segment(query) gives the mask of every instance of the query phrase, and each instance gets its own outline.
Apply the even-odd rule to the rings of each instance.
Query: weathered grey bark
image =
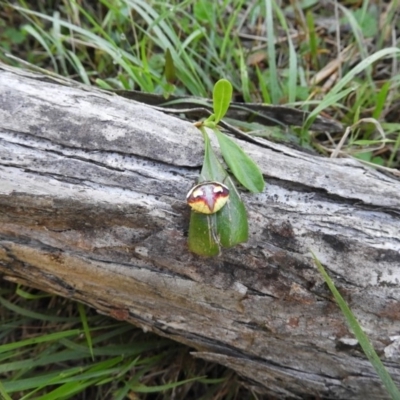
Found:
[[[264,193],[257,195],[243,195],[249,213],[250,237],[248,243],[223,251],[219,257],[206,259],[190,254],[187,249],[189,211],[183,198],[195,181],[202,163],[203,144],[200,134],[191,124],[131,101],[90,88],[64,86],[27,72],[16,72],[2,66],[0,72],[0,271],[7,278],[89,304],[102,312],[197,348],[195,355],[233,368],[259,390],[291,398],[313,395],[341,399],[382,399],[387,396],[368,361],[355,343],[337,306],[313,264],[310,249],[326,267],[372,340],[396,381],[400,384],[400,281],[400,182],[347,159],[329,159],[308,155],[271,142],[266,149],[244,142],[240,143],[261,166],[268,185]]]

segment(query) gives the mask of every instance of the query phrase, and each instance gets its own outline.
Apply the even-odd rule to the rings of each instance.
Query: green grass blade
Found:
[[[365,354],[375,369],[382,382],[393,399],[400,400],[400,392],[394,383],[390,375],[375,351],[367,336],[363,331],[357,320],[349,307],[337,289],[322,265],[314,254],[312,253],[314,260],[319,271],[324,278],[326,282],[348,323]]]
[[[167,390],[175,388],[187,383],[199,380],[200,379],[204,377],[194,377],[196,378],[192,378],[172,383],[168,383],[163,385],[153,386],[147,386],[137,382],[135,382],[131,385],[131,389],[135,392],[142,393],[153,393]]]
[[[296,99],[297,91],[297,79],[298,71],[297,58],[297,54],[295,48],[291,39],[290,35],[288,33],[289,53],[289,69],[288,84],[287,82],[288,88],[288,103],[294,103]]]
[[[352,29],[353,34],[355,40],[357,44],[359,53],[362,59],[366,59],[368,55],[367,46],[365,46],[366,40],[363,34],[363,30],[360,24],[365,17],[365,9],[363,13],[360,9],[353,11],[349,11],[346,7],[342,5],[338,1],[338,6],[344,14],[346,21]],[[364,79],[368,81],[369,87],[375,88],[375,83],[372,77],[372,69],[369,64],[365,69],[365,77]],[[367,23],[366,26],[371,26],[378,23],[375,19],[376,18],[372,18],[371,24]],[[359,16],[359,21],[354,17],[358,14]],[[364,6],[365,6],[367,2],[364,2]],[[361,14],[358,12],[361,11]]]
[[[241,84],[242,96],[243,94],[244,101],[249,103],[252,101],[250,91],[251,81],[250,81],[247,67],[242,49],[240,49],[239,52],[239,64],[240,68]]]
[[[24,340],[17,342],[8,343],[0,346],[0,353],[1,353],[26,346],[52,341],[56,341],[66,337],[76,336],[80,334],[82,330],[76,329],[75,329],[54,333],[49,334]]]
[[[90,330],[89,326],[85,309],[82,303],[78,303],[78,309],[82,324],[83,328],[83,329],[87,343],[88,348],[89,348],[92,359],[93,360],[94,360],[93,347],[92,339]]]
[[[284,14],[281,8],[274,1],[273,4],[274,11],[281,25],[285,31],[287,35],[288,44],[289,48],[289,64],[287,86],[287,95],[289,103],[293,103],[296,99],[297,87],[296,87],[298,71],[297,64],[297,54],[292,40],[290,35],[290,31]]]
[[[310,112],[308,116],[302,129],[301,138],[308,138],[308,130],[314,121],[317,117],[319,113],[325,109],[338,103],[338,101],[346,96],[354,90],[353,88],[349,88],[345,90],[338,93],[334,93],[330,92],[319,104],[318,106],[314,108],[312,112]]]
[[[42,292],[36,293],[31,293],[23,289],[24,288],[20,285],[18,285],[16,290],[15,293],[19,296],[25,299],[30,300],[34,300],[46,298],[53,296],[52,294]]]
[[[238,15],[243,10],[243,6],[247,0],[241,0],[233,6],[233,12],[231,17],[228,22],[227,26],[223,26],[224,35],[219,56],[221,60],[226,57],[227,49],[231,47],[233,42],[232,38],[236,36],[237,33],[234,30],[234,24],[236,23]],[[220,4],[215,6],[218,8],[221,8]]]
[[[74,67],[75,69],[78,73],[81,79],[85,84],[90,85],[92,85],[91,84],[90,80],[82,63],[78,56],[73,52],[68,50],[67,53],[66,53],[71,63]]]
[[[273,104],[278,104],[281,96],[281,90],[279,84],[279,79],[276,62],[275,38],[272,2],[274,0],[265,0],[265,7],[266,19],[265,19],[267,35],[268,42],[267,43],[268,61],[270,77],[270,93],[271,99]]]
[[[256,64],[256,73],[258,82],[258,86],[260,89],[262,96],[263,103],[267,104],[271,104],[271,99],[266,82],[265,76],[263,76],[263,74],[258,66]]]
[[[5,400],[12,400],[12,399],[7,393],[4,387],[1,382],[0,380],[0,394],[2,399]]]
[[[316,33],[313,13],[309,10],[306,14],[306,21],[308,32],[308,38],[309,50],[311,57],[311,62],[314,67],[314,68],[318,69],[318,37]]]
[[[74,395],[76,395],[81,392],[82,392],[87,388],[92,385],[96,384],[96,380],[86,380],[84,381],[76,382],[72,382],[64,384],[58,387],[45,395],[35,398],[38,400],[51,400],[68,399],[72,399]]]
[[[42,374],[27,378],[23,379],[19,378],[20,379],[4,382],[4,386],[5,390],[9,393],[22,391],[27,390],[31,390],[35,392],[49,385],[56,384],[61,380],[64,379],[70,375],[80,373],[83,367],[72,367],[74,368],[59,370],[60,371],[42,373]],[[22,398],[24,399],[30,397],[30,394],[28,394]]]
[[[20,315],[23,315],[33,319],[44,321],[61,322],[71,321],[71,319],[52,315],[50,313],[46,314],[34,312],[19,306],[8,301],[1,297],[0,298],[0,305]]]
[[[372,118],[379,119],[381,115],[383,108],[384,110],[386,100],[390,89],[391,83],[390,81],[386,81],[382,86],[380,90],[376,96],[375,108],[372,115]]]
[[[97,78],[95,82],[96,82],[96,85],[103,89],[110,90],[111,90],[114,88],[105,81],[99,78]]]
[[[45,36],[49,36],[43,32],[39,27],[34,27],[30,25],[25,25],[23,28],[26,33],[29,34],[35,38],[42,46],[45,50],[52,62],[53,67],[56,73],[58,73],[58,65],[54,56],[44,37]],[[38,32],[38,28],[41,31],[42,35]]]
[[[400,135],[399,133],[396,137],[396,141],[393,147],[393,151],[392,151],[388,161],[388,166],[391,167],[392,167],[392,163],[393,163],[396,156],[397,153],[398,155],[398,151],[400,148]],[[400,127],[399,125],[399,129],[400,131]]]
[[[339,92],[348,84],[360,73],[367,69],[370,65],[382,58],[391,55],[393,56],[400,53],[400,49],[395,47],[385,48],[380,50],[373,54],[367,57],[359,63],[342,78],[332,89],[329,95],[333,95]]]

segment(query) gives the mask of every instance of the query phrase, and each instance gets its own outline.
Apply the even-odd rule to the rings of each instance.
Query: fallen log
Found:
[[[223,251],[217,258],[200,258],[187,250],[187,235],[190,212],[185,202],[185,194],[195,182],[202,164],[203,144],[199,131],[191,124],[142,104],[96,89],[0,65],[0,272],[4,278],[83,302],[103,313],[189,345],[196,349],[193,355],[234,368],[255,390],[284,398],[301,398],[312,395],[337,399],[385,399],[387,395],[373,369],[355,341],[330,293],[314,265],[310,251],[323,263],[370,338],[396,383],[400,385],[400,182],[349,159],[326,159],[265,141],[265,147],[237,140],[261,167],[267,183],[264,193],[256,195],[242,194],[248,211],[250,239],[247,243]]]

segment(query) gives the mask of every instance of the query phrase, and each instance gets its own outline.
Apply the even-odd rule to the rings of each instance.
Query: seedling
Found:
[[[188,203],[192,208],[189,230],[189,249],[194,253],[205,256],[214,256],[219,254],[221,247],[231,247],[248,240],[248,221],[245,207],[233,180],[216,156],[211,146],[209,138],[205,128],[212,129],[217,138],[223,158],[230,171],[240,184],[253,193],[263,192],[265,184],[261,171],[255,163],[243,150],[237,143],[218,130],[218,124],[228,110],[232,95],[232,87],[229,81],[222,79],[214,85],[213,98],[213,107],[214,113],[206,120],[195,124],[202,132],[205,145],[205,152],[203,165],[198,184],[191,189],[187,196]]]

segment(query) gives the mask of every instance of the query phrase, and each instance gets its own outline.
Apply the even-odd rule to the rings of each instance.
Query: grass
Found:
[[[0,361],[0,398],[5,399],[98,399],[111,398],[115,400],[128,398],[153,399],[205,399],[216,398],[239,399],[254,399],[251,393],[242,389],[235,374],[219,366],[193,359],[189,348],[140,330],[128,324],[99,315],[93,310],[65,299],[40,292],[34,289],[24,289],[3,281],[0,293]]]
[[[0,61],[19,65],[5,54],[12,54],[34,65],[88,84],[113,89],[138,90],[168,96],[172,94],[211,97],[214,83],[224,77],[233,84],[235,101],[286,104],[312,112],[302,129],[287,127],[265,128],[247,121],[245,127],[247,133],[311,147],[328,156],[355,157],[373,166],[390,172],[399,168],[400,126],[400,94],[399,51],[396,36],[400,30],[400,19],[396,15],[400,1],[345,1],[322,7],[318,1],[204,0],[168,1],[123,0],[39,1],[17,0],[13,2],[0,2]],[[130,326],[101,317],[81,306],[29,290],[6,284],[2,290],[2,323],[0,356],[2,363],[0,394],[10,393],[11,398],[77,398],[85,392],[91,398],[105,398],[111,393],[121,398],[140,392],[140,398],[149,398],[150,387],[157,391],[151,398],[191,398],[203,398],[256,398],[254,394],[239,389],[236,376],[221,368],[192,360],[186,348],[142,333]],[[340,121],[351,129],[331,135],[309,131],[312,120],[318,113]],[[25,369],[20,367],[21,360],[29,360]]]
[[[154,93],[210,97],[214,83],[223,76],[234,86],[235,100],[291,105],[313,111],[313,115],[296,135],[286,135],[282,128],[275,136],[324,151],[328,155],[333,153],[341,137],[341,132],[332,137],[308,131],[310,124],[317,113],[323,113],[348,125],[355,123],[359,118],[372,117],[379,121],[387,135],[379,154],[354,152],[354,145],[350,140],[342,145],[341,154],[360,158],[388,168],[398,168],[398,124],[395,116],[399,99],[398,49],[394,39],[395,32],[400,28],[395,12],[400,0],[390,2],[364,1],[361,7],[340,4],[322,8],[314,1],[295,1],[278,6],[277,1],[212,0],[160,1],[130,0],[91,2],[65,1],[54,11],[50,1],[27,2],[21,0],[5,8],[3,20],[11,22],[0,38],[4,52],[10,52],[38,66],[86,83],[114,89],[137,90]],[[373,126],[365,126],[357,131],[358,138],[374,140],[375,130]],[[250,125],[247,129],[260,135],[258,125]],[[379,15],[385,15],[384,24],[379,26]],[[0,57],[5,62],[12,62],[3,53]]]
[[[337,289],[322,265],[313,253],[312,253],[316,266],[323,277],[332,294],[346,319],[347,323],[353,332],[360,346],[376,371],[387,391],[393,400],[400,400],[400,391],[396,386],[389,373],[381,361],[371,343],[353,313]]]

